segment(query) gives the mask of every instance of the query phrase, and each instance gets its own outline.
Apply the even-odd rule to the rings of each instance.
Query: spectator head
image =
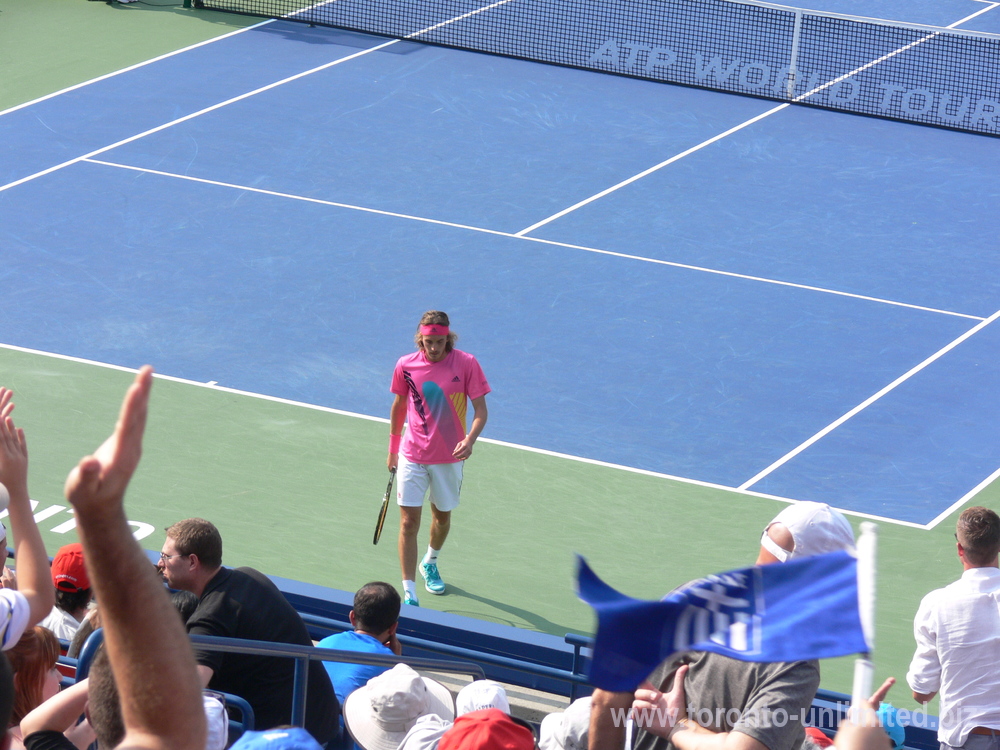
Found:
[[[385,633],[393,628],[398,622],[401,606],[401,599],[395,587],[385,582],[369,582],[356,592],[350,617],[351,622],[355,629],[377,636]]]
[[[199,597],[189,591],[181,590],[177,590],[170,593],[171,601],[181,617],[182,622],[186,624],[188,620],[195,611],[199,603]]]
[[[510,715],[510,705],[504,687],[495,681],[489,680],[477,680],[462,688],[456,697],[456,715],[461,715],[475,711],[491,708],[498,709]]]
[[[364,750],[396,750],[407,733],[421,716],[435,714],[447,720],[454,719],[454,706],[451,694],[445,686],[433,680],[422,677],[408,665],[398,664],[391,669],[374,677],[365,685],[353,691],[344,702],[343,715],[345,725],[357,744]]]
[[[124,737],[125,731],[119,700],[119,696],[106,649],[103,645],[98,651],[91,664],[89,674],[88,700],[86,714],[97,737],[99,747],[117,747]]]
[[[785,561],[842,550],[854,552],[854,535],[851,525],[841,513],[824,503],[804,501],[791,504],[779,513],[766,527],[761,538],[761,546],[757,560],[758,565]]]
[[[956,537],[959,547],[959,553],[968,567],[978,567],[995,566],[1000,552],[1000,517],[993,511],[984,507],[976,506],[964,510],[957,521]]]
[[[544,717],[541,723],[539,745],[540,750],[587,750],[588,746],[589,728],[591,709],[591,696],[575,700],[564,712],[553,713]]]
[[[437,750],[535,750],[535,735],[528,724],[494,708],[471,712],[458,717],[451,728],[442,735]]]
[[[73,614],[86,608],[92,598],[92,590],[85,564],[83,549],[81,543],[73,543],[60,548],[53,559],[51,566],[51,574],[56,596],[56,606],[62,611]]]
[[[0,522],[0,569],[4,564],[5,566],[8,559],[7,530],[4,524]]]
[[[67,656],[74,658],[79,658],[80,653],[84,645],[94,631],[102,627],[100,616],[96,600],[92,600],[88,606],[88,612],[82,621],[73,638],[67,651]]]
[[[222,540],[218,529],[209,521],[197,517],[177,522],[166,529],[166,538],[161,551],[161,558],[157,566],[171,588],[190,591],[200,596],[204,586],[222,565]]]
[[[26,630],[16,645],[6,652],[13,672],[14,700],[9,726],[17,725],[32,710],[59,692],[61,677],[56,665],[60,650],[58,641],[52,632],[41,626],[37,625]]]
[[[307,730],[297,727],[279,727],[267,730],[247,732],[242,735],[238,741],[231,746],[231,750],[323,750]]]

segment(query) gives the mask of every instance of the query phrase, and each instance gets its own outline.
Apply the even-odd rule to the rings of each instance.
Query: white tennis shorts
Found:
[[[449,512],[458,507],[462,482],[464,462],[437,464],[422,464],[410,462],[400,453],[397,470],[397,502],[399,506],[418,507],[423,505],[425,494],[429,497],[430,502],[440,511]]]

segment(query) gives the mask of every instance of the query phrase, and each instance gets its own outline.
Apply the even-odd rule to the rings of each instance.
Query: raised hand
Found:
[[[114,431],[92,455],[82,459],[70,473],[65,484],[65,495],[72,505],[80,511],[96,510],[120,506],[126,487],[140,460],[142,449],[142,443],[147,417],[153,370],[147,365],[140,369],[132,385],[126,393]]]
[[[12,498],[27,497],[27,484],[28,452],[23,430],[16,428],[10,415],[14,408],[12,400],[13,392],[6,388],[0,388],[0,481],[8,490]]]

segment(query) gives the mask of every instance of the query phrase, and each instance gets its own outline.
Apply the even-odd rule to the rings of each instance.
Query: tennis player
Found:
[[[448,314],[440,311],[427,311],[422,317],[415,336],[417,351],[399,359],[395,367],[390,390],[395,395],[390,414],[390,441],[387,465],[390,470],[397,469],[397,500],[401,513],[399,548],[405,604],[418,605],[415,580],[421,514],[425,495],[430,498],[432,517],[428,550],[419,565],[427,592],[442,595],[446,588],[438,569],[438,556],[450,530],[451,512],[458,506],[463,473],[463,462],[471,456],[473,446],[486,424],[488,415],[485,397],[491,390],[476,357],[453,348],[458,335],[450,331]],[[471,427],[466,429],[467,404],[470,399],[474,410]],[[408,426],[403,434],[404,420]]]

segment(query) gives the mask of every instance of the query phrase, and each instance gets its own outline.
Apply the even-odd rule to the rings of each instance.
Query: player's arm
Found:
[[[64,492],[75,510],[79,537],[82,542],[93,587],[100,606],[107,651],[120,696],[125,737],[119,747],[146,750],[170,750],[205,747],[206,728],[200,688],[191,645],[174,608],[146,556],[133,537],[122,505],[126,488],[140,460],[153,370],[144,366],[126,394],[114,433],[91,456],[83,458],[67,479]]]
[[[19,590],[27,599],[30,607],[28,627],[38,623],[50,613],[55,603],[48,557],[31,509],[27,484],[28,462],[28,452],[23,430],[16,427],[10,415],[14,408],[12,400],[13,393],[8,389],[0,387],[0,482],[6,487],[10,497],[8,508],[11,528],[15,541],[15,556],[17,563]]]
[[[472,403],[474,411],[471,427],[466,436],[456,447],[453,452],[454,457],[460,460],[467,459],[472,453],[472,447],[484,429],[488,418],[488,412],[485,395],[472,399]]]
[[[387,460],[387,466],[390,471],[396,469],[398,464],[398,442],[402,433],[406,415],[407,401],[405,396],[401,394],[396,394],[390,410],[390,449]],[[396,447],[396,451],[391,450]]]

